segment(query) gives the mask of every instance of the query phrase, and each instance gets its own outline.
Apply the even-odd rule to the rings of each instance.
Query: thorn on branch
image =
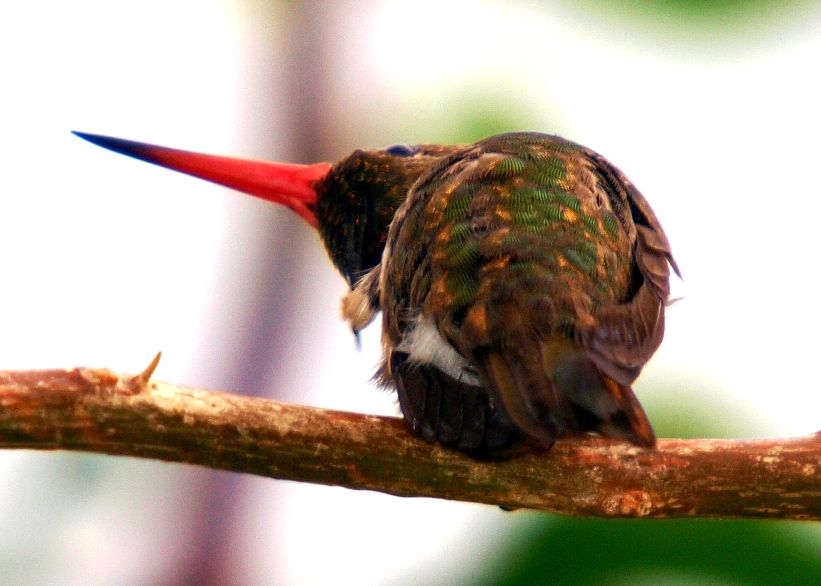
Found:
[[[145,391],[152,376],[159,364],[162,354],[161,352],[158,352],[149,364],[142,372],[127,379],[121,379],[122,384],[118,384],[118,391],[128,395],[134,395]]]

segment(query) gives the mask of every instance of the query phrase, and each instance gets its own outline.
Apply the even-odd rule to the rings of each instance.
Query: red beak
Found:
[[[318,226],[315,213],[317,198],[315,184],[329,173],[332,165],[325,162],[308,165],[247,160],[191,152],[122,139],[74,131],[74,134],[97,145],[125,155],[235,189],[266,200],[284,205],[293,210],[313,226]]]

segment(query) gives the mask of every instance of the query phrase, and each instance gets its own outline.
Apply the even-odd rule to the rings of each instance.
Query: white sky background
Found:
[[[730,406],[754,417],[747,435],[796,435],[821,429],[821,385],[817,373],[819,209],[818,156],[821,44],[818,9],[746,41],[713,41],[637,31],[577,12],[482,4],[388,2],[340,14],[339,27],[361,32],[340,35],[332,71],[352,148],[405,141],[402,136],[356,136],[357,116],[430,117],[448,109],[448,97],[465,87],[526,94],[529,106],[558,118],[558,128],[529,128],[562,134],[597,149],[622,168],[647,196],[665,226],[685,277],[684,300],[670,309],[667,339],[636,388],[649,405],[664,405],[654,388],[685,377],[684,387],[717,406],[716,419]],[[271,159],[286,155],[266,150],[260,136],[282,132],[282,122],[259,106],[276,100],[276,13],[253,2],[144,2],[132,5],[91,1],[0,7],[0,178],[0,369],[89,365],[139,371],[159,348],[165,353],[158,379],[209,386],[240,324],[230,302],[242,296],[258,234],[253,223],[265,204],[94,148],[68,133],[73,128],[210,152]],[[479,557],[488,540],[476,526],[503,533],[521,518],[484,507],[392,497],[249,478],[246,505],[232,530],[240,574],[249,584],[275,578],[290,584],[318,584],[355,576],[361,584],[387,582],[447,557]],[[106,463],[90,497],[81,478],[67,483],[55,455],[0,453],[0,542],[0,576],[68,582],[121,582],[145,577],[145,559],[154,560],[158,574],[187,531],[167,519],[197,481],[197,470],[152,463]],[[296,340],[288,375],[320,406],[391,414],[394,401],[365,384],[378,355],[378,332],[368,331],[360,354],[337,315],[344,284],[325,260],[318,243],[300,278],[313,282],[312,298],[304,299],[305,337]],[[456,540],[477,550],[441,554]],[[422,29],[430,42],[417,42]]]

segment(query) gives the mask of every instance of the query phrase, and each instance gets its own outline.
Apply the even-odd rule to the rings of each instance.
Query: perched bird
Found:
[[[679,274],[666,236],[645,198],[618,169],[593,150],[556,136],[523,132],[496,135],[469,146],[398,145],[382,150],[358,150],[336,164],[299,165],[240,160],[195,153],[85,133],[75,133],[100,146],[234,188],[288,206],[318,230],[333,262],[352,287],[343,300],[343,314],[357,333],[381,312],[384,355],[377,377],[385,385],[395,386],[406,422],[416,435],[478,455],[491,454],[523,442],[549,448],[557,439],[593,432],[652,448],[656,442],[653,430],[630,386],[662,340],[671,266]]]

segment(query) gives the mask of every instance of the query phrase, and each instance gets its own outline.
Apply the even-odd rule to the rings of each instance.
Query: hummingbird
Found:
[[[253,161],[196,153],[106,136],[76,132],[83,139],[117,152],[223,185],[289,207],[318,231],[331,260],[350,286],[342,302],[342,313],[356,334],[381,314],[383,356],[375,380],[397,390],[399,406],[409,429],[421,438],[481,457],[525,445],[548,449],[559,439],[594,433],[650,448],[657,442],[651,425],[631,386],[662,341],[671,269],[680,275],[667,238],[647,200],[622,172],[596,151],[554,135],[529,132],[502,133],[468,145],[400,144],[377,150],[358,150],[336,163],[295,164]]]

